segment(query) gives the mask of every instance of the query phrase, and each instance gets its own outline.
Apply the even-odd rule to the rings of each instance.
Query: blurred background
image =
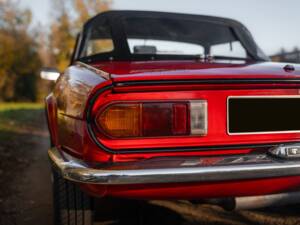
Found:
[[[246,0],[242,1],[234,0],[221,1],[217,0],[206,1],[196,0],[175,0],[169,1],[155,0],[149,1],[141,0],[23,0],[0,0],[0,101],[28,101],[32,102],[41,101],[49,90],[48,84],[40,80],[38,73],[41,67],[56,67],[62,72],[69,62],[76,36],[85,21],[92,16],[100,12],[112,9],[134,9],[168,11],[229,17],[240,21],[248,27],[263,50],[275,61],[300,62],[300,31],[299,27],[300,15],[299,11],[300,3],[296,0],[285,1],[281,0],[272,1]]]
[[[200,14],[227,17],[238,20],[248,27],[258,44],[273,61],[282,61],[296,63],[300,63],[300,12],[300,0],[294,0],[202,0],[72,0],[0,0],[0,178],[0,225],[21,224],[52,224],[51,187],[50,168],[46,153],[49,143],[43,108],[43,100],[53,87],[53,82],[43,80],[38,76],[42,67],[54,67],[62,72],[68,66],[77,34],[86,20],[102,11],[123,9],[136,10],[148,10]],[[288,207],[276,209],[234,212],[226,212],[216,207],[206,206],[193,206],[181,204],[166,203],[157,202],[164,207],[167,207],[184,214],[189,222],[183,224],[300,224],[299,207]]]

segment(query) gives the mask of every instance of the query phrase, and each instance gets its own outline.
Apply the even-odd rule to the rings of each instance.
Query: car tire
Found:
[[[67,180],[62,177],[55,171],[53,171],[53,197],[54,219],[54,225],[93,225],[93,198],[89,196],[85,193],[81,191],[79,187],[75,184]]]
[[[53,197],[54,219],[54,225],[91,225],[95,224],[112,225],[178,225],[183,224],[181,216],[174,212],[164,207],[150,204],[146,201],[114,198],[107,197],[103,198],[95,198],[88,195],[82,191],[80,189],[76,184],[65,179],[55,171],[53,169]]]

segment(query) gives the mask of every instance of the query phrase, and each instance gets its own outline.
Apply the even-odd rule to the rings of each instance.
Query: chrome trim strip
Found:
[[[55,148],[51,148],[48,152],[50,159],[54,166],[62,175],[66,179],[81,183],[87,183],[107,185],[142,184],[175,183],[202,182],[229,181],[247,179],[255,179],[290,176],[300,176],[300,161],[279,161],[264,155],[262,157],[257,157],[258,161],[261,158],[265,161],[257,162],[249,161],[247,164],[234,159],[230,165],[223,164],[215,166],[192,165],[188,166],[181,164],[177,167],[164,167],[166,163],[165,161],[161,161],[161,168],[158,167],[154,168],[141,167],[138,169],[127,164],[120,168],[116,169],[96,169],[90,168],[83,162],[65,154],[60,152]],[[231,156],[227,156],[228,157],[223,157],[225,162]],[[143,161],[142,165],[145,165],[145,161]]]
[[[283,134],[296,133],[300,133],[300,130],[282,131],[273,131],[267,132],[269,131],[261,132],[253,132],[231,133],[229,130],[229,100],[232,99],[242,99],[242,98],[246,99],[250,99],[269,98],[287,98],[285,99],[292,98],[300,98],[300,95],[266,95],[252,96],[248,95],[250,96],[228,96],[227,99],[226,108],[227,112],[226,119],[227,119],[226,126],[227,134],[230,135],[244,135],[263,134]]]

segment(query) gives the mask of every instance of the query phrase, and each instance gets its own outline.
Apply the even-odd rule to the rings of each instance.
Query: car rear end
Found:
[[[294,203],[299,201],[300,171],[300,125],[298,117],[300,110],[300,66],[271,63],[256,44],[248,30],[239,22],[228,19],[203,16],[153,12],[114,11],[101,14],[87,22],[78,39],[71,65],[59,79],[52,94],[46,100],[52,147],[48,152],[55,169],[54,177],[55,195],[67,205],[61,204],[60,214],[68,212],[64,218],[73,213],[78,217],[78,207],[85,212],[87,201],[91,209],[93,204],[86,200],[93,196],[92,200],[108,197],[127,199],[182,199],[194,202],[212,202],[231,209],[262,207],[282,203]],[[72,199],[75,210],[71,207],[68,199]]]
[[[275,72],[283,74],[268,75],[266,70],[257,75],[251,75],[254,65],[246,65],[235,68],[222,68],[217,70],[243,74],[237,75],[207,75],[207,70],[202,68],[192,75],[192,71],[180,70],[164,77],[161,72],[154,72],[148,77],[142,72],[134,75],[116,74],[109,79],[87,91],[87,101],[82,110],[82,119],[75,119],[69,116],[58,116],[58,123],[62,131],[56,135],[60,148],[53,148],[48,152],[54,163],[66,178],[82,184],[82,188],[93,195],[146,199],[160,198],[175,199],[193,199],[264,195],[297,190],[300,184],[299,143],[299,134],[300,126],[298,120],[300,96],[299,91],[300,82],[295,74],[287,74],[283,71]],[[266,65],[255,65],[255,69],[266,67]]]

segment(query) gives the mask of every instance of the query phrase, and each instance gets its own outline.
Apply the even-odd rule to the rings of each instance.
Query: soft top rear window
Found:
[[[264,61],[268,59],[260,50],[245,27],[238,22],[228,19],[213,17],[171,13],[139,11],[113,11],[100,14],[86,23],[83,33],[83,40],[80,46],[79,52],[80,60],[86,61],[102,60],[171,60],[208,58],[230,60],[255,60]]]
[[[247,52],[238,39],[231,27],[226,25],[217,23],[204,21],[184,20],[164,18],[151,18],[133,17],[124,19],[125,31],[131,54],[174,55],[211,55],[216,46],[222,46],[220,53],[224,56],[230,56],[238,57],[245,60],[248,56]]]
[[[97,24],[99,25],[97,26],[92,26],[88,34],[88,38],[87,39],[83,50],[82,53],[83,56],[91,56],[99,54],[112,52],[114,50],[114,46],[110,26],[107,20],[103,20]]]
[[[208,46],[227,42],[236,40],[236,38],[231,31],[229,26],[224,25],[212,22],[198,21],[177,19],[161,18],[148,18],[135,17],[131,18],[127,18],[124,20],[125,30],[127,38],[146,39],[166,40],[171,41],[178,41],[190,43],[199,44],[203,46]]]

